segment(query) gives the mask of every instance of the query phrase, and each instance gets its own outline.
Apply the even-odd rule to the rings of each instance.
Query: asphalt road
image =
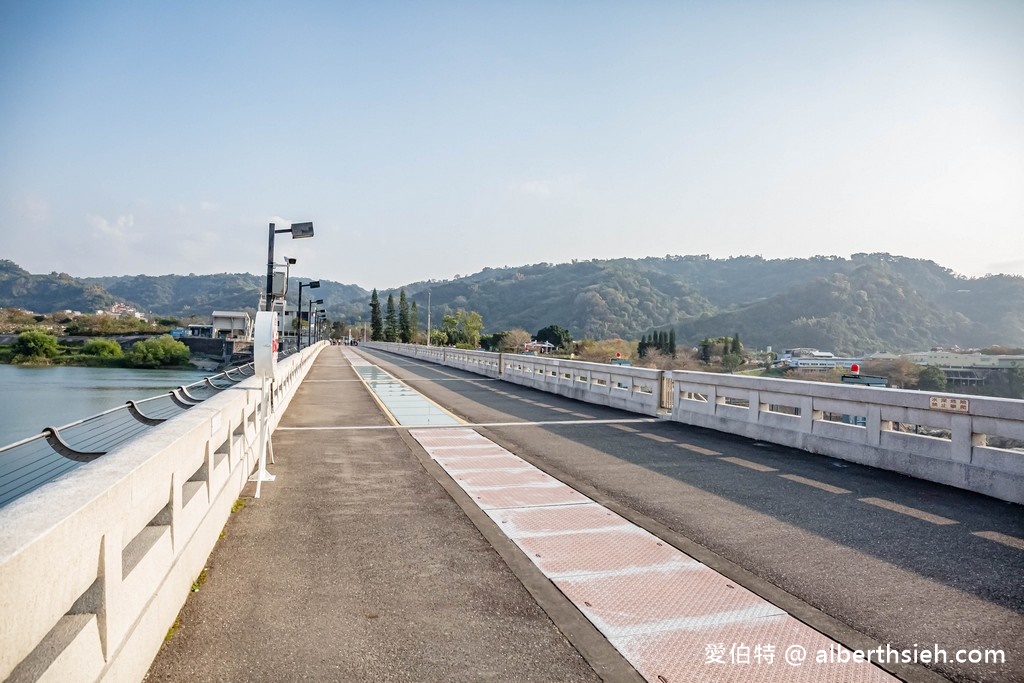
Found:
[[[523,458],[708,563],[720,563],[721,570],[822,631],[845,635],[847,642],[888,645],[894,649],[945,650],[950,661],[928,667],[953,681],[1024,681],[1024,545],[1024,507],[868,467],[666,421],[629,425],[532,423],[638,417],[633,414],[601,407],[362,347],[361,353],[470,423],[523,422],[519,425],[481,427],[478,431]],[[1003,650],[1005,661],[973,664],[953,661],[958,650]]]

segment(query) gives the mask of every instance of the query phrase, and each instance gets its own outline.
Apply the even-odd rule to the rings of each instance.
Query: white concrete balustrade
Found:
[[[855,462],[969,490],[1016,503],[1024,503],[1024,452],[990,446],[989,438],[1024,441],[1024,401],[964,395],[940,394],[873,387],[686,371],[666,371],[530,356],[386,343],[368,343],[374,348],[410,356],[595,404],[651,415],[661,414],[667,419]]]
[[[0,679],[12,681],[141,681],[201,571],[258,457],[260,379],[252,377],[226,389],[127,444],[30,493],[0,509]],[[324,348],[322,343],[281,361],[272,395],[270,427],[275,427],[317,354]]]

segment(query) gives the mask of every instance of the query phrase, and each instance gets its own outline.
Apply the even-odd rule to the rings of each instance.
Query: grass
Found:
[[[204,568],[200,573],[193,583],[191,588],[191,592],[198,592],[207,579],[207,568]]]
[[[231,513],[233,514],[241,510],[246,506],[246,502],[242,499],[237,499],[231,508]]]

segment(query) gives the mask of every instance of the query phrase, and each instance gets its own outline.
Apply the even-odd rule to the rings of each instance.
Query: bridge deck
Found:
[[[234,518],[209,562],[208,579],[183,610],[180,628],[153,665],[149,680],[242,680],[314,678],[320,680],[639,680],[638,676],[530,560],[440,467],[405,429],[395,429],[349,365],[343,348],[324,351],[274,434],[278,479]],[[1014,680],[1024,677],[1024,523],[1018,506],[872,469],[576,402],[444,368],[361,350],[367,358],[464,420],[510,458],[513,453],[727,578],[850,648],[891,645],[893,649],[1004,649],[1006,664],[941,664],[933,669],[964,680]],[[813,670],[793,668],[783,660],[786,643],[774,643],[776,660],[753,667],[755,648],[770,643],[726,636],[688,644],[688,659],[711,668],[706,680],[792,679]],[[891,669],[911,680],[929,680],[927,669],[897,665]],[[635,598],[664,614],[664,592]],[[429,429],[414,432],[431,449]],[[641,668],[650,680],[659,680],[657,671]],[[706,663],[720,653],[726,664]]]

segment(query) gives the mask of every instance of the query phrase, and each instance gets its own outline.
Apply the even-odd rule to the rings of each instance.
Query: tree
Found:
[[[671,328],[669,332],[668,344],[666,351],[672,358],[675,358],[677,353],[676,342],[676,336],[675,329]]]
[[[414,299],[411,305],[410,318],[409,322],[411,331],[411,337],[412,341],[416,341],[419,335],[419,312],[417,303]]]
[[[396,309],[393,294],[389,293],[386,308],[384,327],[384,335],[385,341],[394,342],[398,340],[398,322]]]
[[[440,329],[435,329],[430,332],[430,343],[434,346],[445,346],[448,342],[448,338],[446,333]]]
[[[705,338],[701,343],[699,349],[699,353],[701,361],[706,364],[710,364],[711,360],[711,350],[712,344],[709,338]]]
[[[126,355],[126,359],[130,365],[137,367],[153,368],[165,366],[181,365],[187,362],[191,356],[189,350],[182,342],[174,340],[169,334],[158,337],[144,340],[135,343]]]
[[[464,342],[469,345],[475,347],[479,344],[480,333],[483,327],[483,320],[481,314],[475,311],[466,312],[461,309],[457,312],[460,314],[460,326],[463,334]]]
[[[403,343],[408,343],[411,341],[413,334],[410,316],[409,303],[403,288],[400,292],[399,307],[398,338]]]
[[[642,335],[637,347],[637,352],[638,358],[644,358],[647,354],[650,347],[650,343],[646,335]]]
[[[372,291],[370,306],[371,312],[371,341],[383,341],[384,337],[383,324],[381,315],[379,297],[375,287]]]
[[[549,342],[557,348],[569,348],[572,342],[572,337],[568,330],[558,325],[550,325],[537,332],[536,339],[539,342]]]
[[[503,351],[515,353],[519,353],[525,350],[525,344],[529,343],[532,339],[529,332],[520,328],[515,328],[506,332],[502,339],[500,348]]]
[[[458,329],[459,323],[458,317],[450,314],[445,314],[442,319],[440,330],[444,335],[446,343],[450,343],[455,344],[460,342]]]
[[[723,356],[722,361],[722,365],[728,372],[732,373],[737,368],[742,365],[744,361],[741,355],[732,353],[728,353]]]
[[[26,360],[37,359],[49,359],[59,354],[57,339],[54,335],[40,328],[23,331],[13,345],[14,354]]]
[[[83,354],[96,356],[102,358],[119,358],[124,355],[122,347],[115,341],[111,339],[100,338],[87,341],[82,348]]]
[[[918,377],[918,382],[917,389],[924,391],[945,391],[947,384],[947,379],[945,373],[940,367],[932,365],[927,365],[921,372]]]
[[[742,348],[739,337],[739,333],[735,333],[732,339],[730,348],[729,353],[740,355],[742,352]]]

